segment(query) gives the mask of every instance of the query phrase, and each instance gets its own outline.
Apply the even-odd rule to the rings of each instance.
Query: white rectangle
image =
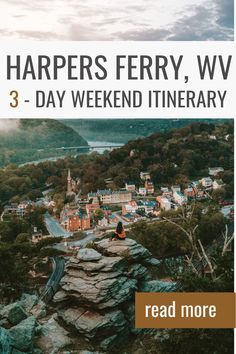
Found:
[[[2,41],[0,56],[0,75],[1,79],[0,92],[0,118],[176,118],[233,118],[235,114],[235,44],[231,42],[60,42]],[[209,57],[210,66],[215,61],[215,71],[212,80],[207,74],[204,80],[200,79],[199,60],[203,63],[205,56]],[[73,99],[79,91],[81,100],[87,98],[79,105],[73,106]],[[81,77],[81,64],[89,64],[91,60],[91,65],[88,69],[84,68],[84,78]],[[65,66],[54,71],[55,67],[54,63]],[[17,71],[13,66],[19,64],[18,78],[16,77]],[[125,106],[119,107],[123,98]],[[138,107],[134,107],[134,95]],[[18,103],[16,108],[11,107]]]

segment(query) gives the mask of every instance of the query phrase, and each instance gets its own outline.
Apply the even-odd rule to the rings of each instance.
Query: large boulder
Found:
[[[39,301],[39,303],[33,307],[30,311],[30,314],[34,316],[37,320],[38,319],[45,317],[47,314],[47,310],[46,305],[43,301]]]
[[[25,294],[22,294],[20,301],[21,306],[28,312],[38,303],[39,299],[37,295],[24,293]]]
[[[61,303],[66,302],[70,297],[68,293],[67,295],[67,292],[63,290],[59,290],[54,296],[53,301],[56,303]]]
[[[78,259],[86,262],[87,261],[97,261],[101,259],[102,257],[102,255],[100,253],[93,249],[89,248],[83,248],[85,249],[80,249],[77,255],[77,257]]]
[[[64,320],[66,324],[74,327],[79,333],[83,334],[86,338],[91,339],[95,341],[100,341],[112,335],[126,333],[128,329],[128,324],[121,310],[115,310],[102,314],[92,310],[87,310],[83,308],[70,308],[59,311],[59,316]]]
[[[8,331],[5,329],[1,327],[0,328],[0,353],[9,354],[11,353],[11,339]]]
[[[41,300],[40,300],[38,296],[31,294],[23,294],[19,302],[24,309],[31,315],[32,315],[38,319],[39,318],[45,317],[47,313],[46,306],[46,304]]]
[[[36,343],[43,353],[51,354],[58,353],[58,351],[71,344],[72,340],[68,337],[68,332],[64,328],[60,326],[56,320],[58,316],[54,315],[46,322],[46,323],[41,326],[40,335],[38,338]]]
[[[11,343],[14,348],[20,351],[32,351],[34,342],[35,331],[36,323],[36,319],[32,316],[30,317],[29,317],[10,329],[9,332],[11,340]]]
[[[19,304],[20,303],[15,302],[4,307],[2,309],[0,312],[0,318],[2,319],[6,319],[13,325],[15,325],[19,323],[23,320],[27,318],[27,314],[24,310]]]
[[[101,309],[108,308],[116,306],[125,301],[130,299],[135,290],[136,290],[137,280],[129,278],[125,276],[119,276],[115,273],[102,273],[102,272],[98,275],[88,277],[84,273],[82,278],[82,272],[79,272],[80,276],[74,272],[64,276],[61,280],[61,286],[65,293],[66,292],[67,296],[76,301],[83,306],[90,306],[94,308]],[[56,295],[53,300],[58,302],[58,298]]]

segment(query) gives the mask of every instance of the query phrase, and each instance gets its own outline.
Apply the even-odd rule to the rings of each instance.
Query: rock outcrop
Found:
[[[27,318],[27,315],[23,308],[17,303],[13,303],[3,307],[3,308],[0,312],[0,316],[1,320],[5,319],[5,320],[9,321],[9,323],[13,325],[17,325],[19,323],[23,320]]]
[[[0,320],[1,324],[0,331],[0,353],[7,354],[42,354],[42,352],[34,347],[35,343],[36,332],[39,325],[36,319],[41,315],[45,315],[46,311],[46,305],[35,295],[24,294],[20,300],[10,304],[6,306],[2,306],[0,312]]]
[[[46,316],[47,311],[46,310],[46,304],[35,295],[25,294],[23,294],[20,300],[20,303],[23,308],[30,314],[34,316],[34,317],[38,319]]]
[[[11,328],[9,331],[11,342],[12,347],[23,352],[33,351],[34,338],[35,334],[36,320],[33,316],[31,316],[26,319],[22,321],[17,325]]]
[[[11,341],[9,333],[5,328],[0,327],[0,353],[7,353],[7,354],[11,352]]]
[[[151,253],[141,245],[130,239],[111,241],[105,239],[94,243],[92,247],[79,250],[76,256],[70,258],[66,265],[65,274],[60,282],[60,287],[53,299],[54,310],[50,305],[49,307],[36,295],[23,294],[20,300],[7,306],[0,306],[0,353],[9,354],[58,354],[75,352],[80,353],[89,353],[81,349],[93,350],[92,353],[113,352],[118,346],[118,350],[131,336],[139,334],[142,330],[134,327],[135,314],[134,297],[136,291],[151,292],[174,291],[174,283],[153,280],[148,269],[148,265],[157,266],[160,262],[152,257]]]
[[[37,346],[41,349],[43,353],[55,354],[57,353],[66,346],[71,345],[72,341],[68,336],[68,331],[67,331],[59,325],[56,314],[52,316],[41,326],[40,331],[40,337],[39,335],[36,341]]]
[[[58,314],[59,318],[66,326],[89,340],[97,349],[104,350],[110,350],[113,346],[125,341],[128,337],[130,333],[138,333],[134,328],[134,297],[135,291],[140,291],[151,279],[148,270],[144,264],[148,264],[150,259],[155,263],[150,252],[142,246],[131,239],[111,241],[105,239],[94,243],[94,249],[90,248],[80,250],[76,257],[71,258],[66,266],[64,277],[61,279],[59,291],[55,295],[53,301],[58,307]]]

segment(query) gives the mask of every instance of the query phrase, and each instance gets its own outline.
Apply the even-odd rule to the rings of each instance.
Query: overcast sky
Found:
[[[233,26],[234,19],[233,0],[121,0],[117,1],[105,0],[0,0],[1,9],[0,16],[0,31],[1,39],[13,39],[64,40],[233,40]]]

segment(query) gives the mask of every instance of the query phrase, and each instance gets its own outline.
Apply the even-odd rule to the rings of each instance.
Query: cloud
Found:
[[[89,41],[92,39],[96,41],[103,40],[104,40],[104,36],[103,31],[98,31],[96,27],[92,27],[86,26],[79,24],[72,24],[74,25],[70,25],[68,38],[73,41]],[[107,40],[111,40],[111,38],[110,38],[106,35]]]
[[[45,40],[45,38],[48,40],[57,40],[55,39],[61,40],[66,39],[61,35],[57,35],[56,33],[50,32],[27,30],[21,30],[17,32],[20,37],[20,38],[25,39],[30,38],[36,40]]]
[[[218,22],[220,26],[224,26],[233,29],[234,27],[234,2],[230,0],[217,0],[216,2],[218,10],[218,18],[217,22]]]
[[[234,40],[234,0],[159,0],[121,0],[117,3],[107,0],[30,0],[1,0],[1,4],[4,9],[0,15],[0,36],[5,39],[14,38],[24,38],[46,40],[75,40],[147,40],[153,41],[160,40]]]
[[[116,33],[116,38],[118,39],[125,40],[144,41],[160,41],[167,40],[170,35],[171,35],[171,31],[166,29],[136,29],[138,30],[133,30],[125,32],[120,32]]]
[[[145,29],[141,28],[129,31],[119,32],[116,34],[118,38],[135,40],[158,41],[170,40],[173,41],[225,41],[233,41],[234,37],[234,31],[233,2],[229,0],[218,0],[214,6],[210,1],[204,6],[197,6],[189,8],[188,11],[180,13],[181,17],[166,29],[153,28]]]
[[[233,40],[234,36],[233,29],[220,24],[221,18],[220,11],[218,7],[210,6],[211,7],[196,6],[193,14],[188,16],[184,16],[173,25],[171,29],[171,33],[168,40],[181,40],[186,41],[190,40],[194,41],[225,40]]]

